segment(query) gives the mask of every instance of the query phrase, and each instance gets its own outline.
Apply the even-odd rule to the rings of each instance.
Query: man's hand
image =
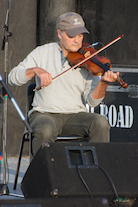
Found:
[[[115,73],[114,72],[109,70],[110,71],[105,72],[103,76],[102,75],[101,79],[95,88],[92,92],[91,95],[93,99],[99,99],[104,97],[106,92],[107,87],[109,83],[114,82],[116,81],[118,76],[119,76],[119,72]]]
[[[51,84],[52,83],[52,79],[51,74],[44,70],[44,69],[37,67],[33,68],[31,68],[26,70],[26,77],[29,79],[31,79],[36,75],[40,78],[41,82],[41,87],[45,87]]]
[[[109,71],[105,72],[101,79],[101,81],[105,82],[106,83],[115,82],[116,81],[118,76],[119,76],[119,72],[115,73],[113,71],[107,70]]]

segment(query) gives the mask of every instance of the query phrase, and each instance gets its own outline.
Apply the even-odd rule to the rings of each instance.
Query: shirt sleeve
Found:
[[[101,103],[101,102],[104,98],[105,97],[98,99],[94,99],[91,97],[91,93],[93,90],[97,85],[101,78],[101,76],[93,76],[89,74],[87,79],[84,92],[83,96],[84,96],[85,103],[88,103],[91,107],[95,107]]]
[[[26,76],[26,70],[29,68],[37,67],[36,60],[35,62],[35,58],[37,51],[36,49],[34,50],[21,62],[15,67],[12,69],[8,76],[8,81],[10,85],[13,85],[20,86],[28,82],[30,79],[29,80]]]

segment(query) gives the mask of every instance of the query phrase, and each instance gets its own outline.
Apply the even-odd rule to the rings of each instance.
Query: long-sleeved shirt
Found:
[[[33,111],[45,112],[58,113],[71,113],[86,112],[87,110],[85,106],[87,102],[92,107],[97,106],[103,99],[92,99],[90,93],[95,87],[98,83],[100,79],[100,77],[90,75],[90,74],[85,68],[81,67],[81,68],[72,69],[67,72],[56,79],[48,86],[41,89],[35,92],[34,99],[32,104],[33,108],[29,114]],[[30,80],[26,76],[26,70],[29,68],[38,67],[42,68],[51,74],[53,78],[60,74],[64,71],[71,67],[67,59],[65,60],[62,50],[59,45],[60,44],[56,43],[51,43],[41,46],[37,47],[17,66],[12,69],[8,76],[9,84],[13,85],[20,86],[28,82]],[[41,84],[40,78],[37,76],[35,76],[36,83],[36,87],[39,87]]]

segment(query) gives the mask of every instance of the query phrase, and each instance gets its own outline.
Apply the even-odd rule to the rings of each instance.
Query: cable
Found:
[[[78,169],[78,165],[76,165],[76,168],[81,180],[89,193],[90,197],[93,198],[93,197],[89,188],[82,176],[79,168]]]
[[[107,171],[103,169],[103,168],[98,165],[94,163],[94,165],[100,169],[105,175],[107,179],[112,187],[118,202],[119,202],[119,197],[115,186],[111,178],[107,172]],[[90,190],[83,177],[81,173],[79,167],[78,169],[78,165],[76,165],[76,168],[81,180],[89,193],[90,197],[93,198],[93,197]]]
[[[113,182],[111,178],[107,172],[107,170],[106,172],[103,168],[96,164],[93,164],[96,166],[105,174],[113,189],[115,194],[118,201],[119,203],[119,197],[117,191]]]

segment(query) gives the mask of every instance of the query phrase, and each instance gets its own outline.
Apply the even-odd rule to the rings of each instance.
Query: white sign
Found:
[[[104,116],[105,116],[109,123],[111,127],[129,128],[131,128],[133,124],[133,120],[134,116],[132,107],[131,106],[127,106],[119,105],[118,109],[115,105],[110,105],[108,108],[108,106],[104,104],[100,104],[100,114]]]

